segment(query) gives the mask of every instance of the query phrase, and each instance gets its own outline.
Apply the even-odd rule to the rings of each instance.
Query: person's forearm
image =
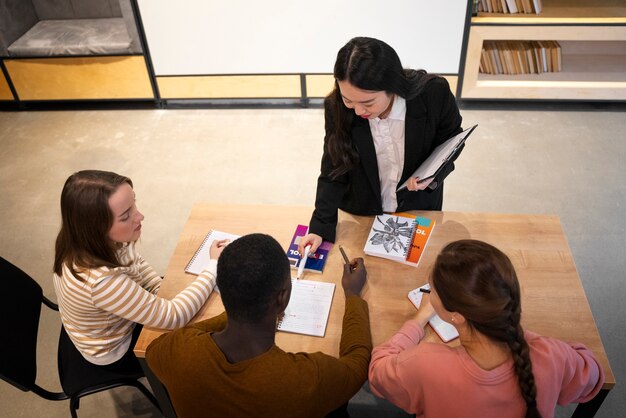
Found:
[[[355,357],[361,359],[364,365],[366,371],[368,362],[369,363],[372,346],[372,342],[369,317],[368,305],[360,296],[354,295],[346,296],[345,311],[343,321],[342,334],[340,344],[340,357]]]
[[[424,328],[432,317],[432,315],[424,310],[420,310],[422,311],[418,311],[418,314],[415,319],[423,329]]]

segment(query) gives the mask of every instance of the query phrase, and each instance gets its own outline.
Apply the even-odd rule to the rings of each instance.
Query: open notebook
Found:
[[[240,236],[216,230],[211,230],[206,236],[202,243],[193,256],[185,268],[185,272],[198,275],[208,266],[210,258],[209,251],[211,245],[213,241],[226,239],[233,241],[240,237]]]
[[[277,329],[281,331],[303,334],[321,337],[324,336],[328,320],[334,292],[335,284],[323,282],[303,280],[292,278],[292,287],[291,298],[283,316],[279,321]]]

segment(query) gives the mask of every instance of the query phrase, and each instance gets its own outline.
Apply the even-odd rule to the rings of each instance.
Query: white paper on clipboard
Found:
[[[475,125],[467,129],[452,137],[442,144],[437,147],[430,155],[417,169],[409,178],[418,178],[422,181],[436,176],[439,172],[464,143],[469,136],[478,125]],[[408,178],[404,183],[397,188],[398,191],[408,186]]]

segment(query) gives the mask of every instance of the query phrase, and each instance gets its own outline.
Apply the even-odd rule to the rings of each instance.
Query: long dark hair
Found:
[[[526,418],[541,417],[536,405],[536,388],[528,346],[520,323],[521,315],[521,303],[519,283],[513,266],[509,258],[502,252],[493,246],[477,240],[460,240],[447,245],[437,257],[432,273],[432,283],[446,310],[459,313],[464,316],[471,328],[496,341],[506,343],[512,353],[516,374],[521,392],[527,406]]]
[[[115,245],[108,237],[108,233],[113,224],[114,216],[110,209],[108,201],[110,197],[122,184],[126,183],[133,187],[132,181],[128,178],[112,172],[93,170],[87,170],[73,173],[66,181],[62,191],[60,200],[62,221],[62,225],[56,240],[55,251],[54,272],[61,277],[63,264],[67,266],[73,274],[77,276],[74,266],[87,269],[104,266],[115,267],[120,265],[117,255]]]
[[[377,39],[365,37],[357,37],[352,39],[343,47],[339,50],[334,68],[335,85],[333,90],[325,99],[327,147],[334,169],[330,175],[335,178],[347,172],[358,163],[358,155],[351,142],[350,131],[354,116],[354,112],[346,107],[343,102],[337,81],[347,81],[352,85],[363,90],[384,91],[390,94],[395,94],[408,100],[412,99],[421,93],[429,80],[438,77],[423,70],[403,69],[401,62],[395,50],[386,43]]]

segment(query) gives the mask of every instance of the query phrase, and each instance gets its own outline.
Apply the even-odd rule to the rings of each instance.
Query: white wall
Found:
[[[398,53],[405,68],[423,68],[430,72],[454,74],[458,72],[467,4],[467,0],[313,0],[305,2],[296,0],[138,0],[156,75],[232,74],[301,73],[331,73],[338,49],[354,36],[368,36],[378,38],[390,44]]]

